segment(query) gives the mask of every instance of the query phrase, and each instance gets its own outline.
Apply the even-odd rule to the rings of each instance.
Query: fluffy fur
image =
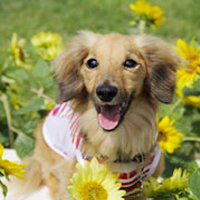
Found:
[[[144,152],[148,155],[154,146],[158,138],[158,133],[156,125],[156,114],[159,102],[166,103],[171,103],[175,87],[175,74],[178,62],[178,58],[167,44],[155,37],[145,35],[141,36],[130,36],[113,33],[113,34],[102,35],[87,31],[83,31],[78,34],[57,58],[54,63],[57,78],[60,88],[60,101],[66,101],[71,100],[74,112],[78,113],[80,117],[78,124],[83,133],[83,141],[82,148],[89,154],[93,156],[100,155],[104,158],[111,169],[115,171],[123,171],[134,167],[138,167],[136,163],[132,164],[123,161],[124,160],[131,159],[135,156]],[[76,160],[69,161],[65,161],[48,147],[44,141],[41,131],[42,123],[37,127],[36,134],[37,144],[33,156],[28,159],[27,176],[27,181],[23,182],[23,192],[29,192],[42,184],[48,185],[54,199],[58,200],[62,200],[66,199],[66,186],[75,169]],[[96,105],[104,106],[107,105],[117,105],[128,101],[127,109],[118,126],[114,129],[110,131],[106,131],[99,125],[98,116]],[[102,85],[109,85],[115,86],[118,90],[117,95],[109,102],[103,102],[99,98],[96,92],[96,88]],[[92,70],[87,67],[87,61],[94,57],[98,62],[98,66]],[[136,66],[130,68],[125,66],[124,63],[127,59],[131,59],[136,62]],[[162,172],[162,159],[154,175],[157,176]],[[122,160],[122,163],[114,163],[118,159]]]

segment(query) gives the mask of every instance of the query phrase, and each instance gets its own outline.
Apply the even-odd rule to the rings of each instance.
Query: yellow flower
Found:
[[[150,177],[148,182],[144,181],[143,183],[143,187],[144,186],[142,190],[144,194],[148,197],[163,197],[163,200],[165,196],[169,197],[166,199],[169,199],[170,195],[178,194],[182,191],[184,195],[184,188],[185,190],[188,186],[188,180],[189,174],[185,171],[183,171],[183,173],[181,168],[178,169],[173,170],[173,174],[170,178],[162,180],[162,182],[160,183],[158,183],[157,179],[153,177]]]
[[[26,101],[21,95],[22,93],[22,89],[23,88],[19,87],[19,85],[14,82],[13,84],[9,84],[9,86],[7,88],[7,93],[9,96],[11,100],[12,105],[16,111],[17,110],[18,110],[24,106]]]
[[[15,63],[17,67],[23,67],[28,70],[30,70],[33,66],[29,63],[27,63],[28,54],[27,53],[24,48],[26,43],[26,40],[24,39],[18,39],[18,37],[17,33],[13,33],[10,45],[10,52],[12,53]]]
[[[148,182],[146,181],[143,182],[143,188],[142,190],[144,194],[148,197],[150,197],[154,194],[158,192],[159,192],[159,191],[162,186],[158,183],[156,178],[152,177],[149,177],[149,181]]]
[[[163,16],[163,11],[160,7],[156,6],[152,6],[149,2],[147,2],[144,0],[137,0],[136,3],[134,3],[130,4],[130,9],[134,11],[137,15],[141,17],[141,20],[144,16],[146,18],[156,27],[160,26],[161,24],[165,22],[166,19]]]
[[[200,108],[200,98],[196,96],[187,96],[187,97],[183,99],[183,102],[187,105],[189,105]]]
[[[188,185],[188,181],[189,173],[188,173],[185,171],[182,172],[182,169],[180,168],[173,170],[173,175],[168,179],[163,180],[162,182],[162,186],[161,190],[166,191],[181,190],[187,187]]]
[[[51,102],[49,100],[45,99],[44,102],[45,106],[49,109],[52,109],[55,105]]]
[[[162,152],[167,151],[168,153],[172,153],[179,147],[179,143],[181,142],[183,135],[183,133],[179,133],[175,127],[173,127],[175,120],[170,121],[170,120],[169,116],[165,116],[158,124],[158,129],[162,136],[161,140],[159,142],[160,147]]]
[[[158,27],[167,20],[163,17],[163,11],[160,7],[156,6],[155,5],[152,9],[151,15],[153,19],[154,23],[155,26]]]
[[[36,51],[41,58],[49,61],[55,58],[61,51],[63,47],[62,38],[59,34],[48,32],[41,32],[36,35],[31,37],[31,42],[34,47],[36,47]]]
[[[189,46],[184,40],[180,39],[178,39],[176,47],[176,49],[180,56],[181,56],[183,60],[184,61],[180,64],[185,67],[180,67],[180,68],[177,72],[177,89],[176,91],[178,95],[182,98],[183,96],[182,89],[185,87],[191,88],[193,87],[193,83],[197,77],[198,74],[200,74],[200,57],[199,53],[200,48],[195,49],[194,42],[194,38]]]
[[[71,180],[70,180],[72,185],[68,186],[68,190],[69,192],[75,200],[123,200],[123,195],[125,195],[125,191],[121,190],[119,190],[121,186],[121,184],[116,182],[118,178],[118,174],[114,174],[109,170],[108,169],[106,164],[102,164],[102,165],[99,164],[97,159],[93,158],[91,162],[85,161],[84,162],[84,167],[83,167],[79,164],[76,165],[77,171],[73,176]]]
[[[183,98],[184,95],[183,94],[182,89],[186,87],[191,88],[193,88],[193,81],[194,83],[196,76],[197,78],[197,73],[194,71],[189,70],[184,68],[179,68],[181,69],[177,70],[177,78],[176,89],[176,93],[180,96],[178,97]]]
[[[3,153],[4,148],[2,144],[0,144],[0,175],[3,176],[5,172],[6,175],[12,175],[20,179],[25,179],[22,175],[26,172],[22,169],[26,166],[26,163],[20,165],[16,163],[18,162],[13,162],[6,160],[4,160],[2,159]]]

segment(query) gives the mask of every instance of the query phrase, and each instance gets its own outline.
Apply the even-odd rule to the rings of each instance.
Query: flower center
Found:
[[[82,200],[107,200],[107,192],[102,185],[96,182],[92,181],[90,182],[88,182],[83,185],[80,192],[81,194]]]

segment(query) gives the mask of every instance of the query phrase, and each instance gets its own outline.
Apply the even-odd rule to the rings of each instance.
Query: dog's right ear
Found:
[[[99,36],[100,35],[89,31],[81,31],[66,47],[58,56],[53,63],[57,78],[60,90],[59,100],[63,101],[67,101],[72,99],[73,98],[74,98],[82,92],[84,88],[84,84],[81,76],[79,72],[80,67],[88,54],[89,49],[95,42]]]
[[[145,61],[147,69],[147,77],[146,77],[144,85],[145,89],[153,99],[154,99],[167,104],[172,102],[176,84],[176,70],[178,69],[179,63],[179,58],[178,56],[166,43],[159,39],[155,37],[148,35],[142,35],[140,36],[136,36],[135,38],[135,42],[141,53]]]

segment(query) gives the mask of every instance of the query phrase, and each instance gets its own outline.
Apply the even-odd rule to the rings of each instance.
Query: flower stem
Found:
[[[173,105],[171,109],[170,110],[168,115],[171,116],[172,114],[175,110],[180,104],[182,101],[182,100],[180,97]]]
[[[6,115],[8,127],[9,135],[9,139],[10,147],[13,148],[14,148],[14,136],[13,132],[19,135],[22,135],[26,137],[30,137],[28,136],[23,132],[12,126],[12,119],[10,110],[8,100],[6,94],[3,94],[0,98],[0,99],[3,103],[4,108]]]
[[[13,148],[14,146],[14,137],[13,133],[11,129],[12,125],[12,120],[9,106],[8,99],[6,94],[3,94],[0,98],[0,99],[3,103],[4,108],[6,115],[8,126],[9,135],[9,139],[10,147]]]
[[[11,126],[10,129],[12,131],[19,135],[30,138],[33,138],[27,135],[23,132],[22,131],[15,128],[16,127]]]
[[[139,31],[140,36],[141,35],[145,33],[146,23],[144,20],[140,20],[139,23],[138,27]]]
[[[190,141],[195,142],[200,142],[200,138],[198,137],[185,137],[181,140],[184,142]]]
[[[39,99],[41,97],[47,100],[52,104],[55,105],[56,104],[55,101],[45,94],[43,92],[44,89],[42,88],[39,90],[38,90],[34,88],[30,89],[33,90],[31,91],[38,95]]]

